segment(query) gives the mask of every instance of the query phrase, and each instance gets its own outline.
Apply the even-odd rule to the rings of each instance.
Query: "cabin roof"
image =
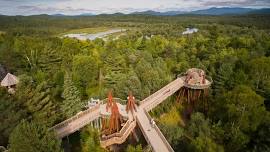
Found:
[[[8,86],[16,85],[19,81],[17,77],[9,73],[7,73],[7,74],[1,82],[1,86],[7,87]]]

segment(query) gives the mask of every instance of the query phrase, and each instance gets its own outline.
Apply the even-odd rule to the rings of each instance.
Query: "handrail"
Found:
[[[83,116],[89,113],[94,111],[95,110],[99,109],[100,105],[101,104],[97,104],[97,105],[79,113],[78,113],[70,118],[65,120],[62,122],[56,125],[49,129],[55,129],[63,127],[67,125],[69,124],[67,123],[69,123],[77,119],[78,119]],[[123,101],[121,102],[125,102],[128,100],[124,100],[120,98],[113,98],[114,100]],[[109,99],[107,98],[106,98],[100,101],[105,101]]]
[[[169,143],[166,139],[165,137],[160,130],[156,124],[152,124],[154,125],[154,128],[157,132],[160,137],[161,137],[162,141],[163,141],[170,152],[174,152],[174,151]],[[146,115],[149,121],[152,119],[148,112],[145,110],[144,111],[144,112]]]
[[[121,103],[126,103],[128,101],[120,98],[113,98],[113,100],[114,100],[118,101],[117,100],[122,102],[119,103],[123,102]],[[105,104],[108,99],[109,98],[106,98],[100,101],[104,101],[106,102],[102,102]]]
[[[101,104],[97,104],[97,105],[93,107],[81,112],[76,114],[77,115],[70,117],[72,118],[67,119],[64,121],[56,125],[49,129],[56,129],[61,128],[67,125],[69,124],[67,123],[74,122],[72,121],[76,120],[89,113],[99,109],[100,105]]]
[[[103,139],[106,140],[113,137],[118,137],[122,136],[124,131],[128,129],[129,126],[132,122],[128,120],[125,125],[124,125],[120,131],[107,136],[101,138],[103,141]]]
[[[174,84],[174,82],[178,80],[180,78],[178,78],[176,79],[163,87],[163,88],[160,89],[146,98],[140,102],[140,105],[147,103],[147,101],[151,100],[153,98],[158,94],[159,94],[165,90],[170,86]]]
[[[160,100],[160,98],[159,98],[155,100],[146,106],[145,109],[146,111],[150,111],[151,109],[163,101],[164,100]],[[170,92],[171,91],[175,89],[175,87],[178,87],[178,83],[174,83],[176,82],[176,80],[174,81],[165,87],[163,88],[167,88],[163,90],[165,91],[167,89],[171,90],[169,92]],[[167,92],[165,92],[164,91],[163,96],[167,93],[169,93]],[[177,80],[179,80],[178,78]],[[155,106],[153,106],[154,104]]]
[[[177,75],[177,77],[182,79],[184,82],[184,86],[188,88],[197,89],[202,89],[209,88],[213,82],[212,77],[208,76],[205,77],[206,81],[207,82],[209,83],[203,84],[189,84],[185,82],[185,77],[186,77],[185,73],[180,73],[182,74]]]
[[[130,131],[134,130],[132,129],[136,127],[136,121],[132,121],[128,127],[129,128],[125,129],[121,136],[117,136],[113,137],[110,138],[105,140],[101,140],[101,145],[102,147],[106,147],[113,144],[118,144],[123,143],[128,136],[129,135],[129,131]]]

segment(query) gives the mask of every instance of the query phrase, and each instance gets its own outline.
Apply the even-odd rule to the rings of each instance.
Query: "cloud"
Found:
[[[270,6],[270,1],[268,0],[207,0],[207,1],[202,2],[203,6],[242,6],[247,7],[258,6],[265,7]]]
[[[192,10],[203,9],[211,7],[253,7],[255,8],[270,7],[270,0],[0,0],[0,14],[15,15],[19,14],[20,15],[47,14],[52,14],[61,13],[71,15],[79,14],[84,13],[97,13],[95,14],[104,13],[111,13],[120,12],[127,13],[137,11],[153,10],[158,11],[165,11],[176,10],[187,11]]]
[[[98,10],[90,9],[80,8],[76,9],[71,7],[66,7],[62,8],[52,7],[36,6],[21,5],[23,6],[18,6],[17,9],[19,11],[24,13],[22,14],[52,14],[63,13],[67,14],[74,15],[82,13],[91,12],[95,12]]]

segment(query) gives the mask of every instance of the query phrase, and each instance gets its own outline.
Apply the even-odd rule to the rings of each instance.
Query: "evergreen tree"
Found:
[[[270,63],[270,57],[260,57],[262,58],[257,58],[252,60],[250,63],[250,76],[254,82],[256,90],[257,91],[262,91],[266,89],[265,86],[267,86],[268,81],[270,81],[270,67],[269,69]]]
[[[251,144],[251,135],[257,132],[259,135],[260,131],[258,130],[260,127],[264,128],[262,132],[267,132],[269,129],[262,127],[266,125],[265,121],[269,115],[264,106],[263,101],[264,99],[255,92],[250,88],[246,86],[237,86],[237,87],[221,96],[220,99],[215,100],[218,104],[215,105],[215,110],[212,114],[215,119],[221,121],[223,124],[223,129],[226,133],[223,138],[224,138],[224,148],[229,151],[241,151],[245,149],[247,145]],[[267,143],[267,141],[263,140],[262,141]]]
[[[217,143],[218,139],[217,141],[216,133],[214,128],[214,124],[213,127],[210,123],[209,119],[205,119],[204,115],[200,113],[194,113],[193,115],[192,113],[191,119],[185,132],[186,136],[193,138],[188,146],[189,151],[202,152],[223,152],[224,150],[222,146]]]
[[[32,77],[25,75],[21,75],[20,77],[19,75],[20,82],[17,87],[17,90],[16,95],[18,98],[19,102],[23,104],[26,108],[28,113],[31,117],[31,119],[35,120],[37,123],[47,125],[45,126],[50,126],[54,124],[54,123],[58,118],[59,117],[57,109],[57,105],[53,96],[52,95],[51,87],[46,81],[42,81],[41,83],[36,86],[32,78]]]
[[[85,94],[85,89],[90,86],[94,86],[97,85],[97,81],[99,69],[98,68],[98,60],[90,56],[77,55],[73,57],[73,65],[72,67],[73,79],[76,85],[82,94]]]
[[[50,132],[45,126],[37,124],[33,122],[28,122],[24,120],[15,128],[10,137],[9,143],[9,147],[11,152],[61,152],[61,141],[57,139],[56,138],[54,132]]]
[[[224,151],[223,147],[215,143],[215,141],[210,138],[206,136],[198,136],[200,137],[196,137],[191,143],[191,151],[200,152],[224,152]]]
[[[18,103],[17,99],[11,96],[10,95],[9,97],[7,92],[4,88],[0,88],[0,111],[0,118],[1,122],[0,129],[0,145],[5,146],[8,144],[8,139],[12,131],[20,121],[22,119],[27,117],[27,111],[23,106],[23,104],[19,103]]]
[[[250,139],[251,140],[247,147],[245,151],[253,150],[251,151],[256,152],[266,152],[270,151],[270,135],[269,137],[270,131],[270,112],[267,112],[267,113],[264,120],[263,120],[264,122],[260,125],[256,131],[257,132],[252,133],[252,135]]]
[[[53,98],[51,95],[51,90],[49,85],[44,81],[36,87],[36,88],[33,92],[33,96],[26,101],[25,104],[29,112],[31,113],[32,119],[38,123],[40,123],[49,126],[53,125],[56,120],[58,117],[57,107]]]
[[[72,116],[81,110],[82,106],[82,103],[80,97],[80,93],[73,83],[71,77],[67,72],[64,79],[64,87],[63,85],[64,90],[62,94],[62,96],[64,99],[62,104],[61,105],[61,109],[63,113],[66,117],[70,117]]]
[[[143,152],[142,146],[140,145],[135,146],[135,147],[131,145],[128,145],[127,150],[126,148],[126,152]]]
[[[55,72],[60,68],[62,59],[61,60],[60,53],[58,51],[53,48],[53,44],[50,43],[44,44],[45,45],[43,49],[42,48],[38,61],[39,70],[40,69],[47,72],[51,74],[53,74],[53,72]]]
[[[229,63],[225,63],[221,65],[214,80],[214,90],[216,94],[224,93],[222,92],[226,91],[226,89],[230,87],[230,83],[232,83],[229,81],[232,81],[231,77],[233,73],[233,64]]]
[[[81,142],[82,152],[104,152],[105,150],[100,147],[99,135],[98,131],[91,127],[92,126],[87,126],[86,129],[85,127],[81,133]]]
[[[124,78],[115,85],[114,84],[115,96],[125,99],[130,91],[132,91],[133,95],[137,98],[141,99],[142,98],[141,93],[142,95],[141,87],[141,83],[137,75],[134,71],[130,71]]]

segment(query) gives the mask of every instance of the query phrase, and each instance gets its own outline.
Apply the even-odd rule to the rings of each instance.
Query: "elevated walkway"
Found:
[[[178,78],[176,79],[165,86],[156,92],[151,95],[140,102],[140,106],[141,108],[146,110],[147,112],[151,110],[157,106],[170,96],[180,89],[180,88],[184,86],[184,82],[182,78]]]
[[[159,129],[156,125],[151,126],[150,122],[151,118],[147,112],[151,110],[157,106],[174,93],[182,87],[184,86],[184,82],[182,78],[178,78],[171,82],[153,94],[143,100],[137,108],[137,112],[132,113],[137,120],[133,120],[133,116],[129,113],[129,114],[125,113],[125,107],[120,107],[120,114],[127,118],[127,122],[120,131],[120,132],[101,138],[101,146],[106,147],[115,144],[120,144],[124,142],[136,126],[137,122],[146,140],[151,146],[154,152],[173,152],[173,150],[168,142]],[[110,115],[105,110],[105,104],[98,104],[89,109],[79,113],[74,116],[51,128],[51,129],[55,130],[58,137],[62,138],[71,134],[80,129],[94,120],[100,117]]]
[[[174,151],[156,124],[154,125],[153,126],[150,122],[151,118],[149,114],[145,111],[141,109],[139,109],[137,115],[136,114],[136,119],[141,130],[146,140],[151,147],[153,151],[154,152],[172,152]]]
[[[99,104],[86,110],[77,114],[74,116],[62,122],[51,128],[53,130],[55,130],[56,134],[56,135],[58,138],[62,138],[71,134],[77,131],[82,128],[86,125],[90,123],[92,121],[100,117],[100,113],[99,108],[100,110],[100,106]]]

